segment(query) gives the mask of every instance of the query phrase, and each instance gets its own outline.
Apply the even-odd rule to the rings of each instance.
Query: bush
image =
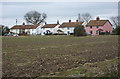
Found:
[[[113,35],[120,35],[120,26],[117,26],[113,31]]]
[[[70,35],[74,35],[74,33],[70,33]]]
[[[9,34],[10,30],[7,26],[3,27],[2,28],[2,35],[7,34]]]
[[[0,36],[2,36],[2,27],[0,27]]]
[[[74,36],[86,36],[86,33],[84,29],[84,26],[80,25],[76,27],[75,26],[74,32]]]
[[[52,35],[52,33],[47,33],[44,35]]]
[[[52,35],[66,35],[68,34],[62,33],[55,33]]]
[[[111,33],[107,31],[105,32],[100,32],[100,35],[109,35]]]

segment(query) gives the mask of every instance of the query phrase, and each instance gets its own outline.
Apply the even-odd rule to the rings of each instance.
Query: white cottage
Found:
[[[55,24],[48,24],[44,23],[46,24],[42,27],[41,26],[42,31],[42,35],[47,35],[59,33],[58,32],[60,24],[59,23]]]
[[[71,20],[68,21],[70,22],[64,22],[60,25],[59,29],[65,34],[69,35],[74,33],[74,28],[78,26],[78,25],[82,25],[84,23],[82,22],[78,22],[78,20],[75,21],[77,22],[71,22]]]
[[[22,35],[22,34],[31,35],[36,35],[41,34],[41,30],[42,24],[37,24],[33,25],[16,25],[11,28],[11,31],[12,33]]]

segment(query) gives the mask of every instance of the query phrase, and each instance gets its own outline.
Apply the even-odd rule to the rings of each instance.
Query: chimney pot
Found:
[[[25,23],[24,21],[22,25],[25,25]]]
[[[101,19],[98,17],[95,19],[98,21]]]
[[[45,22],[45,26],[47,23],[48,22]]]
[[[71,22],[71,20],[68,21]]]
[[[57,24],[59,24],[59,20],[57,20]]]
[[[78,20],[75,21],[78,22]]]

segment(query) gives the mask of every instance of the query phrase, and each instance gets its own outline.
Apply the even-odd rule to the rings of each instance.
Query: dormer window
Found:
[[[96,28],[99,28],[99,26],[96,26]]]
[[[92,26],[89,27],[92,28]]]

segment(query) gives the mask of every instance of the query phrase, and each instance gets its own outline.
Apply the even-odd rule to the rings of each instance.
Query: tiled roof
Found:
[[[59,24],[47,24],[42,27],[43,28],[53,28]]]
[[[64,22],[61,26],[60,24],[60,28],[65,27],[75,27],[79,25],[80,24],[81,26],[83,22]]]
[[[34,25],[16,25],[11,28],[12,29],[35,29],[40,25],[38,24]]]
[[[90,20],[88,24],[85,26],[102,26],[108,21],[109,23],[109,20],[97,20],[99,21],[95,20]]]

